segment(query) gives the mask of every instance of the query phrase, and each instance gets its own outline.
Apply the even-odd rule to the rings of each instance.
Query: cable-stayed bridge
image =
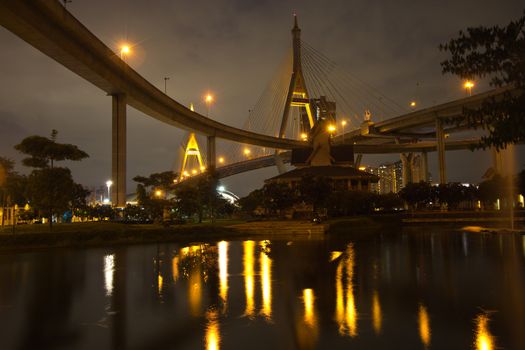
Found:
[[[128,104],[149,116],[171,125],[204,135],[206,139],[206,170],[217,168],[220,175],[226,176],[271,165],[280,166],[289,156],[284,151],[308,145],[308,132],[319,119],[331,119],[334,124],[334,143],[354,143],[354,153],[401,153],[410,169],[410,153],[421,152],[437,151],[440,165],[440,182],[446,182],[445,150],[468,148],[478,140],[445,141],[445,135],[467,126],[448,126],[445,119],[462,114],[463,108],[479,106],[487,97],[500,95],[504,90],[497,90],[411,113],[362,81],[341,71],[338,66],[302,39],[296,19],[292,32],[293,45],[290,53],[251,111],[243,128],[237,128],[220,123],[195,112],[163,93],[134,70],[63,7],[58,1],[0,0],[0,24],[37,49],[107,93],[112,99],[112,203],[124,207],[126,195],[126,109]],[[216,139],[227,140],[234,144],[217,145]]]

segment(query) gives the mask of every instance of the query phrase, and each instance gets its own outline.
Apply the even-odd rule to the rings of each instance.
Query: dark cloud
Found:
[[[159,88],[163,88],[164,77],[169,76],[168,93],[183,104],[194,102],[198,110],[203,111],[202,94],[209,89],[216,94],[217,100],[212,110],[212,117],[229,125],[242,126],[246,116],[282,61],[290,45],[291,13],[298,13],[304,40],[339,64],[342,68],[378,88],[386,95],[403,104],[416,96],[424,106],[463,97],[456,77],[442,76],[439,63],[445,56],[436,48],[466,26],[504,24],[517,17],[525,6],[519,1],[363,1],[334,0],[330,1],[263,1],[247,0],[207,1],[203,0],[183,1],[162,0],[154,1],[86,1],[74,0],[67,8],[110,47],[116,47],[123,38],[136,43],[135,54],[130,63],[136,70]],[[90,159],[71,166],[77,180],[87,185],[103,184],[110,174],[110,154],[111,101],[103,93],[26,44],[4,29],[0,29],[0,78],[0,153],[19,157],[12,150],[12,145],[24,136],[35,133],[47,135],[52,128],[58,129],[61,140],[78,144],[90,154]],[[169,169],[173,166],[184,131],[169,127],[129,108],[128,160],[129,177]],[[490,153],[450,152],[448,157],[450,180],[477,181],[490,163]],[[275,173],[275,169],[266,169],[224,181],[235,191],[244,194]],[[369,156],[363,161],[371,163],[397,159],[395,156]],[[431,170],[436,175],[435,160],[430,156]]]

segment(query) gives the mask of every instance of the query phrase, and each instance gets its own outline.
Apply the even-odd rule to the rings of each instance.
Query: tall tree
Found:
[[[503,27],[499,26],[467,28],[466,32],[460,31],[458,37],[444,44],[440,45],[440,49],[450,53],[451,57],[441,63],[443,73],[450,73],[466,79],[481,78],[488,78],[492,87],[499,87],[506,86],[516,89],[504,93],[502,97],[495,97],[485,100],[481,107],[476,109],[464,108],[464,117],[460,118],[457,123],[467,122],[470,126],[479,126],[488,131],[488,135],[483,137],[480,146],[484,148],[493,146],[499,149],[504,148],[509,144],[516,143],[521,143],[525,141],[525,90],[525,12],[520,18]]]
[[[35,168],[29,176],[27,189],[28,195],[31,200],[31,205],[49,219],[50,231],[52,228],[52,219],[54,215],[69,209],[79,194],[79,189],[73,180],[70,170],[64,167],[55,167],[54,163],[58,161],[69,160],[78,161],[88,157],[87,153],[81,150],[77,146],[70,144],[63,144],[56,141],[58,132],[52,129],[51,138],[36,135],[25,138],[21,143],[15,146],[15,149],[29,156],[23,160],[24,165]]]

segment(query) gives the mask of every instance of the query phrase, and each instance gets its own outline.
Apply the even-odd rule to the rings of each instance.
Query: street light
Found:
[[[243,152],[245,156],[249,157],[249,156],[251,152],[249,148],[245,148]]]
[[[162,192],[160,189],[155,191],[155,195],[158,199],[159,198],[162,196]]]
[[[107,182],[106,180],[106,184],[108,191],[108,199],[112,200],[111,199],[111,194],[110,189],[113,183],[113,181],[112,180],[108,180]]]
[[[223,164],[225,161],[224,157],[219,157],[218,162],[221,164]]]
[[[413,108],[417,107],[416,106],[416,102],[415,101],[411,101],[410,103],[410,107]]]
[[[301,137],[302,141],[307,141],[308,137],[309,136],[305,133],[301,133]]]
[[[327,131],[331,134],[332,134],[336,131],[336,127],[334,125],[330,124],[327,128]]]
[[[120,48],[120,57],[123,61],[125,56],[131,52],[131,49],[129,45],[127,44],[122,44]]]
[[[342,136],[343,142],[344,144],[345,132],[344,130],[347,123],[347,121],[346,120],[342,120],[341,124],[342,126]]]
[[[475,83],[469,80],[468,80],[464,83],[464,87],[467,91],[469,96],[473,95],[472,94],[472,88],[474,87]]]
[[[207,117],[209,117],[210,109],[211,104],[213,103],[214,99],[213,95],[209,93],[208,92],[205,96],[205,101],[207,108]]]

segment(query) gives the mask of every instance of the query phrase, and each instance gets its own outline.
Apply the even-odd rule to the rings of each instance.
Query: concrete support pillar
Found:
[[[286,168],[282,159],[278,153],[277,154],[277,150],[276,153],[274,155],[275,160],[279,175],[280,174],[282,174],[286,172]]]
[[[443,127],[443,121],[437,117],[436,122],[436,127],[437,149],[438,158],[439,174],[439,184],[443,184],[447,183],[446,171],[445,150],[445,137]]]
[[[499,152],[496,148],[492,148],[493,167],[494,171],[498,174],[501,174],[502,172],[502,157],[501,152]]]
[[[112,97],[112,178],[113,184],[111,188],[111,197],[112,205],[118,207],[125,207],[126,203],[126,105],[126,94],[114,94]]]
[[[408,183],[412,183],[413,182],[412,171],[413,153],[401,153],[400,156],[402,164],[402,179],[403,187],[405,187]]]
[[[210,171],[214,171],[216,167],[216,140],[215,136],[207,136],[207,167]]]
[[[420,180],[426,182],[428,182],[429,179],[428,174],[428,157],[427,152],[423,152],[421,153],[420,170]]]
[[[361,164],[362,158],[363,155],[361,154],[357,154],[357,156],[355,160],[354,165],[355,168],[359,168],[360,164]]]

